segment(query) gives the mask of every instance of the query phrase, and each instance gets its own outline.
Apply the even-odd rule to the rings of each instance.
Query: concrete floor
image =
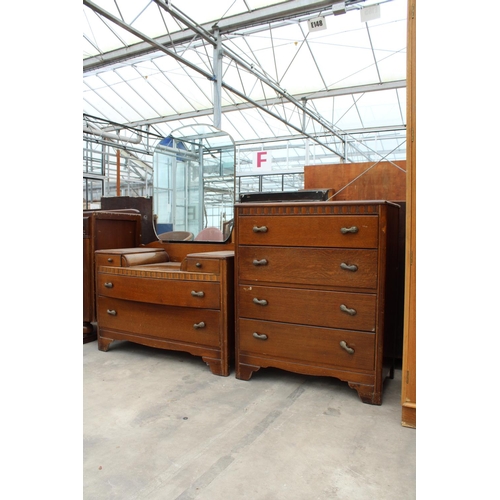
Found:
[[[255,372],[249,381],[236,380],[234,372],[228,377],[215,376],[201,359],[185,353],[166,351],[115,340],[107,353],[98,351],[96,341],[83,345],[84,418],[83,439],[83,498],[87,500],[111,499],[200,500],[242,499],[263,500],[410,500],[416,498],[416,431],[401,426],[401,370],[397,369],[394,379],[386,381],[382,406],[363,405],[355,391],[345,383],[332,378],[305,376],[270,368]]]

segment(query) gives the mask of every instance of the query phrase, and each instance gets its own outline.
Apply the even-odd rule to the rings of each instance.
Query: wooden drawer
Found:
[[[273,247],[242,246],[238,248],[239,254],[238,266],[239,280],[244,281],[274,282],[279,283],[334,286],[375,289],[377,285],[377,250],[330,249],[325,248]],[[353,270],[345,269],[346,265]]]
[[[138,265],[147,265],[163,263],[169,263],[169,257],[167,253],[161,249],[157,251],[153,251],[141,253],[133,253],[125,254],[121,256],[121,265],[124,267],[128,267]]]
[[[378,216],[361,216],[332,215],[328,216],[243,216],[238,219],[239,245],[268,245],[316,247],[367,248],[378,248]]]
[[[239,316],[247,318],[336,328],[374,332],[376,317],[376,295],[372,294],[337,292],[302,289],[240,285],[238,289],[239,297]]]
[[[96,252],[95,256],[95,260],[96,268],[100,266],[121,267],[121,256],[116,254],[100,253]]]
[[[130,276],[115,274],[108,274],[100,272],[97,278],[97,294],[105,296],[149,303],[197,308],[220,309],[220,284],[216,282],[198,281],[199,280],[185,281],[178,279],[167,279]]]
[[[220,265],[221,261],[217,259],[213,259],[200,257],[192,257],[188,255],[183,262],[182,269],[188,272],[198,272],[207,273],[220,274]]]
[[[135,302],[100,296],[98,300],[98,323],[100,329],[111,329],[125,332],[132,334],[142,335],[210,346],[220,346],[219,332],[220,328],[220,312],[215,310],[175,307]]]
[[[375,334],[280,323],[243,319],[238,319],[239,341],[239,350],[244,353],[284,360],[293,360],[320,366],[337,367],[360,370],[373,370],[375,355]],[[347,347],[353,350],[350,354],[341,346],[341,342],[345,342]]]

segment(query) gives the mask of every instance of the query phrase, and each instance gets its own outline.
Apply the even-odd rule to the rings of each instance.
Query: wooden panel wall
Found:
[[[385,161],[379,162],[347,163],[304,166],[304,189],[318,189],[329,188],[335,191],[331,201],[360,200],[378,200],[401,201],[406,200],[406,161],[391,162]]]

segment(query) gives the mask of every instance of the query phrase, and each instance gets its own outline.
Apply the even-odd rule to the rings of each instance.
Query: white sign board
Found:
[[[362,8],[360,12],[360,16],[361,22],[366,22],[374,20],[380,18],[380,4],[375,4],[377,5],[374,5]]]
[[[254,152],[253,159],[253,171],[257,173],[266,173],[272,171],[272,158],[271,154],[267,151],[258,151]]]
[[[313,19],[310,19],[308,22],[309,32],[312,32],[324,30],[327,28],[326,23],[326,19],[323,17],[317,17]]]

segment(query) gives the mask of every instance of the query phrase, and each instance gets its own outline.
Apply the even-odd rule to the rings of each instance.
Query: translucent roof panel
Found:
[[[97,0],[86,5],[88,6],[97,5],[115,17],[152,38],[184,29],[184,25],[176,19],[163,13],[158,4],[151,0]],[[83,12],[84,49],[83,58],[85,58],[139,42],[139,38],[108,20],[97,14],[90,8],[84,7]],[[185,14],[199,24],[212,23],[226,17],[253,11],[260,8],[282,3],[285,1],[243,0],[209,2],[197,0],[191,0],[187,2],[178,2]]]
[[[188,124],[220,124],[220,128],[230,134],[240,148],[276,141],[287,146],[290,155],[310,142],[319,148],[316,158],[330,155],[330,161],[343,160],[337,152],[339,137],[356,137],[365,129],[372,133],[394,130],[405,131],[406,31],[406,0],[346,0],[344,14],[334,15],[334,10],[343,2],[318,0],[304,1],[222,0],[210,3],[199,0],[186,2],[157,0],[83,0],[84,51],[83,64],[83,113],[115,124],[153,131],[158,137],[165,136],[172,130]],[[380,6],[380,17],[362,22],[363,9],[375,4]],[[311,29],[310,21],[322,17],[324,30]]]

